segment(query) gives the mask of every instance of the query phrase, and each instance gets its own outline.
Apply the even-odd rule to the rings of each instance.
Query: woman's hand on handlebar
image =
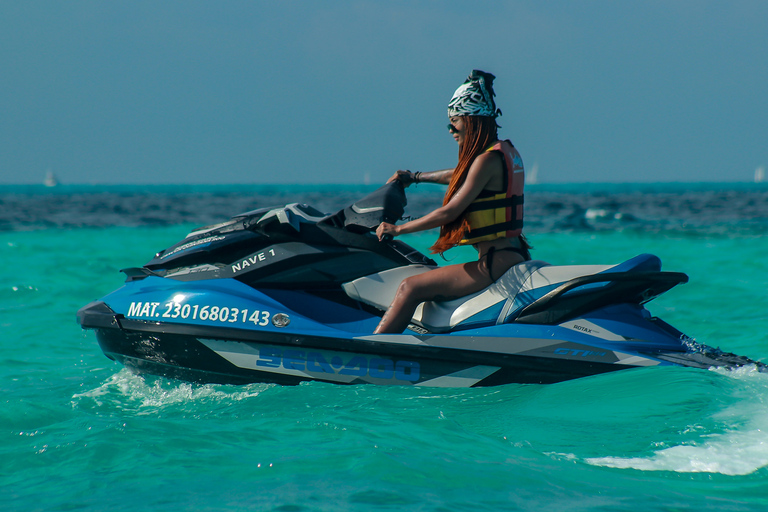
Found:
[[[399,170],[386,182],[389,183],[396,181],[399,181],[406,187],[415,182],[415,173],[408,170]]]
[[[376,228],[376,234],[380,242],[381,241],[388,240],[399,234],[399,226],[385,222],[383,222]]]

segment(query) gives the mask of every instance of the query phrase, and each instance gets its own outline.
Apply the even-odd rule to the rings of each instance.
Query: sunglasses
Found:
[[[453,124],[449,123],[447,126],[448,131],[451,133],[459,133],[459,129],[454,126]]]

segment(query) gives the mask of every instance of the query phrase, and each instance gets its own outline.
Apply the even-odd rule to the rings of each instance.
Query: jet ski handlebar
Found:
[[[350,231],[363,233],[375,230],[383,222],[394,223],[402,219],[407,201],[403,184],[398,180],[388,183],[343,209],[325,218],[320,222],[338,227],[343,227]]]

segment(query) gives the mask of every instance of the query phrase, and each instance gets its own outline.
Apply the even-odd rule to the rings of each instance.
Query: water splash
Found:
[[[768,377],[754,366],[735,370],[716,369],[711,371],[739,381],[744,386],[739,386],[735,392],[739,401],[712,416],[729,426],[724,432],[712,433],[692,425],[685,432],[695,437],[679,445],[667,447],[645,457],[622,457],[610,456],[586,458],[585,462],[596,466],[647,471],[669,471],[681,473],[716,473],[732,476],[748,475],[768,466],[768,411],[765,407],[765,400],[768,395]]]
[[[616,457],[602,457],[585,459],[587,463],[598,466],[649,471],[670,471],[684,473],[718,473],[731,476],[746,475],[753,473],[768,465],[768,434],[765,429],[758,428],[750,430],[730,432],[724,435],[716,435],[700,444],[675,446],[656,452],[653,456],[628,458]]]
[[[264,390],[274,386],[267,384],[259,384],[237,387],[211,384],[199,385],[184,382],[170,381],[164,379],[140,376],[133,374],[126,369],[122,369],[99,386],[91,390],[76,394],[72,398],[72,406],[87,409],[108,409],[131,411],[138,415],[156,414],[160,412],[200,411],[202,404],[208,405],[207,410],[215,410],[217,406],[225,407],[235,402],[259,396]]]

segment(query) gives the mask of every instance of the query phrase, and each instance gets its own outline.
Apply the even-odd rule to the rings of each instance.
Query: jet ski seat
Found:
[[[493,284],[477,293],[449,301],[429,301],[419,305],[412,319],[413,324],[435,334],[453,330],[507,323],[513,320],[522,309],[555,288],[571,279],[606,272],[651,271],[660,269],[660,261],[655,255],[643,254],[617,265],[591,265],[553,266],[541,260],[527,261],[514,266]],[[392,301],[400,283],[405,278],[431,270],[436,267],[421,265],[408,265],[365,276],[343,284],[343,288],[348,296],[381,310],[386,310]]]

